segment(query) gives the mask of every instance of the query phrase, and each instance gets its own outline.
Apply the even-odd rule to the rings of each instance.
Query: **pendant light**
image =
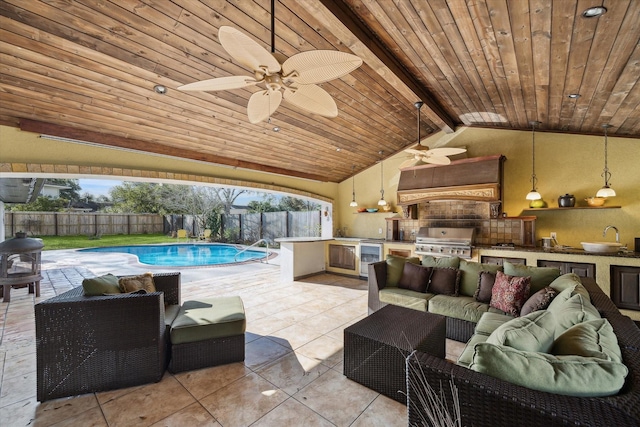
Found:
[[[381,158],[380,162],[381,166],[381,191],[380,189],[381,195],[381,199],[376,203],[380,206],[385,206],[388,204],[387,203],[384,199],[384,189],[383,168],[383,163],[382,156],[384,152],[382,150],[377,154],[380,154]]]
[[[604,177],[605,182],[603,187],[596,192],[596,197],[612,197],[616,196],[615,191],[610,187],[609,182],[611,175],[608,168],[608,140],[607,129],[612,126],[609,124],[603,124],[604,131],[605,151],[604,149],[605,156],[605,160],[603,173],[600,175]]]
[[[355,165],[352,165],[352,200],[349,206],[352,207],[356,207],[359,205],[358,204],[355,197],[355,174],[354,176]]]
[[[530,123],[532,126],[532,173],[531,177],[532,187],[531,191],[526,195],[526,200],[538,200],[542,199],[541,194],[536,190],[537,178],[535,172],[535,127],[541,123],[538,121],[531,121]]]

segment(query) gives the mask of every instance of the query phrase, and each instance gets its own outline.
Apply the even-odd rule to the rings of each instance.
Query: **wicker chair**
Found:
[[[168,362],[168,329],[165,324],[165,304],[180,304],[180,273],[153,275],[157,292],[146,294],[119,294],[99,296],[84,296],[82,287],[75,288],[67,292],[35,305],[37,364],[37,400],[41,402],[56,398],[133,386],[158,381],[162,378]]]
[[[590,295],[591,300],[603,317],[609,320],[618,339],[624,362],[629,371],[624,388],[615,396],[590,398],[566,396],[533,390],[482,374],[425,353],[415,352],[407,360],[408,372],[419,372],[437,392],[442,387],[450,408],[453,406],[448,384],[450,380],[457,386],[463,425],[476,426],[558,426],[562,425],[583,426],[640,426],[640,330],[631,319],[622,315],[593,279],[581,278]],[[418,400],[419,390],[408,385],[408,405],[409,425],[423,425],[424,411]]]

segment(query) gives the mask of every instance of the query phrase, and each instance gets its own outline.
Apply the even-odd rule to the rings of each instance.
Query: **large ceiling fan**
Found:
[[[271,117],[283,100],[300,109],[326,117],[336,117],[338,113],[336,103],[328,92],[317,85],[348,74],[356,69],[363,63],[358,56],[339,51],[319,50],[298,53],[287,59],[282,55],[275,52],[274,14],[275,0],[271,1],[271,53],[252,39],[237,29],[227,26],[221,26],[218,33],[218,38],[223,48],[240,64],[252,71],[253,76],[231,76],[215,78],[184,85],[176,88],[185,91],[214,91],[238,89],[253,85],[264,85],[267,89],[255,93],[250,97],[247,107],[248,118],[251,123],[258,123]]]
[[[421,162],[426,163],[445,165],[449,165],[451,161],[448,156],[459,154],[466,152],[468,150],[461,148],[450,148],[446,147],[429,149],[429,147],[421,145],[420,140],[420,110],[423,104],[422,100],[413,104],[418,109],[417,122],[417,145],[411,148],[405,149],[404,151],[411,154],[411,157],[400,165],[400,169],[411,166],[413,166]]]

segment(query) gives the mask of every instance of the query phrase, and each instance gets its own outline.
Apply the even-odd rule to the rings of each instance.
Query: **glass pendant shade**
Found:
[[[350,207],[357,207],[358,205],[358,203],[354,200],[356,199],[352,200],[352,202],[350,202]]]
[[[383,169],[383,163],[382,158],[380,162],[381,166],[381,191],[380,189],[381,195],[381,199],[376,203],[380,206],[384,206],[388,204],[387,203],[384,199],[384,188]],[[383,151],[378,151],[381,156],[383,155]]]
[[[608,167],[608,140],[607,129],[612,126],[608,124],[605,124],[601,126],[604,128],[605,148],[605,160],[604,169],[602,175],[605,181],[603,187],[596,192],[596,197],[612,197],[616,196],[615,191],[610,187],[609,180],[611,176]]]
[[[526,196],[526,200],[539,200],[542,198],[539,192],[535,191],[535,189],[532,189]]]

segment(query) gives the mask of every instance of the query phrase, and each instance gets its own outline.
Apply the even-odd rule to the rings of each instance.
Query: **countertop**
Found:
[[[615,257],[624,258],[636,258],[640,259],[640,252],[633,252],[629,251],[625,252],[609,253],[587,252],[582,249],[572,248],[555,248],[547,249],[540,247],[518,247],[512,248],[506,247],[484,246],[474,246],[474,249],[487,249],[505,252],[505,257],[510,252],[524,252],[543,253],[566,254],[574,255],[597,256]]]

